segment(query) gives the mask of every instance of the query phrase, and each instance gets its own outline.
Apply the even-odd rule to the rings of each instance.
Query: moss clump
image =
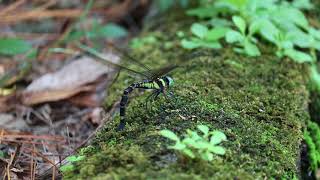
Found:
[[[236,56],[231,49],[226,49],[220,52],[220,56],[213,57],[199,56],[185,66],[174,71],[173,77],[178,85],[173,89],[175,96],[171,102],[167,102],[163,97],[152,103],[152,108],[147,110],[144,106],[144,100],[147,95],[133,98],[128,108],[127,119],[128,123],[125,130],[117,133],[115,129],[118,123],[118,117],[113,121],[108,123],[103,131],[99,132],[93,144],[96,150],[84,151],[88,158],[77,165],[75,170],[65,177],[85,179],[94,177],[104,179],[124,179],[128,178],[145,179],[205,179],[213,177],[218,179],[225,178],[256,179],[268,177],[283,178],[291,178],[299,176],[298,171],[299,146],[303,136],[302,129],[309,116],[305,111],[308,97],[303,76],[301,74],[304,70],[304,66],[295,64],[288,60],[279,61],[276,57],[265,55],[257,59]],[[197,124],[205,124],[222,131],[228,136],[228,141],[223,144],[227,151],[226,155],[221,157],[216,156],[212,162],[204,162],[200,160],[190,160],[176,152],[166,149],[166,147],[170,142],[157,134],[159,129],[169,129],[181,135],[187,128],[195,129]],[[142,54],[149,54],[152,60],[164,59],[165,55],[157,45],[153,45],[153,51],[136,51]],[[181,51],[180,49],[176,49],[171,52]],[[231,59],[235,63],[230,63]]]
[[[124,131],[116,132],[115,130],[119,122],[118,116],[108,123],[102,131],[98,133],[95,140],[92,144],[94,148],[84,152],[86,160],[77,163],[75,171],[66,173],[66,177],[74,179],[205,179],[263,179],[273,177],[277,179],[284,178],[291,179],[299,176],[299,166],[300,144],[303,137],[302,130],[310,116],[306,111],[308,99],[304,75],[305,67],[286,59],[280,60],[273,55],[272,49],[264,48],[264,56],[252,58],[234,54],[231,48],[225,48],[219,51],[211,52],[213,56],[199,56],[188,62],[182,67],[176,69],[170,74],[175,80],[176,87],[172,90],[176,96],[168,102],[162,97],[150,104],[150,109],[145,108],[145,99],[149,93],[137,97],[131,96],[131,102],[127,109],[127,125]],[[180,135],[184,133],[187,128],[195,129],[198,124],[208,125],[212,129],[222,130],[227,136],[229,141],[222,143],[227,151],[225,156],[215,156],[213,162],[205,162],[199,159],[191,160],[174,151],[166,149],[171,142],[157,133],[162,129],[169,129]],[[175,45],[179,42],[176,38],[175,31],[184,27],[178,27],[180,23],[174,23],[156,34],[160,42],[146,45],[134,51],[132,55],[154,68],[181,58],[177,55],[191,53],[183,50]],[[129,79],[123,72],[119,77],[111,92],[111,100],[118,99],[121,95],[122,90],[135,80]],[[170,50],[164,49],[163,42],[170,42],[174,45]]]

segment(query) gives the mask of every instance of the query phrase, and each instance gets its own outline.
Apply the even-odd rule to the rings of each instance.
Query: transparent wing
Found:
[[[130,60],[130,62],[134,63],[140,67],[144,68],[145,69],[144,73],[149,76],[149,78],[154,76],[154,74],[152,72],[151,68],[150,68],[146,65],[140,62],[131,56],[124,50],[122,50],[117,47],[111,43],[109,45],[113,46],[112,47],[126,58]]]
[[[135,74],[142,76],[142,77],[147,79],[151,77],[148,74],[144,73],[131,69],[128,68],[119,64],[114,63],[110,60],[108,59],[102,54],[95,50],[91,48],[86,46],[79,43],[77,43],[77,47],[82,50],[85,54],[92,57],[100,62],[104,64],[109,65],[120,68],[120,69],[124,69]]]
[[[211,56],[213,55],[207,52],[201,51],[197,51],[190,54],[185,54],[180,56],[180,58],[176,59],[174,62],[167,66],[160,68],[152,72],[153,75],[151,79],[153,80],[157,78],[165,75],[174,69],[181,66],[185,63],[194,58],[202,56]]]

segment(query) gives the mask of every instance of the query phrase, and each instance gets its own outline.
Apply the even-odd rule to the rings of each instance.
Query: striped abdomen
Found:
[[[154,81],[150,80],[145,80],[142,82],[134,83],[124,90],[120,103],[120,123],[118,129],[118,130],[122,130],[125,126],[125,109],[128,102],[128,97],[131,92],[136,88],[148,89],[152,89],[159,90],[159,93],[163,93],[164,89],[169,87],[174,84],[172,78],[165,76],[166,77],[158,78]]]

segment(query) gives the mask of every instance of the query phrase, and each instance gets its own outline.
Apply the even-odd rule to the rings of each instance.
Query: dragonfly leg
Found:
[[[150,100],[154,101],[158,96],[160,94],[160,90],[154,90],[151,95],[149,95],[146,99],[146,101],[145,106],[147,110],[151,110],[148,108],[148,106]]]
[[[167,89],[163,89],[162,91],[166,100],[168,101],[166,102],[170,102],[170,98],[174,97],[173,93],[170,91],[165,90]]]
[[[177,98],[176,97],[172,91],[170,91],[169,90],[168,95],[171,99],[173,98],[175,102],[177,102]]]
[[[176,108],[176,104],[177,100],[172,91],[171,91],[164,89],[162,91],[166,100],[168,103],[170,105],[174,108]],[[174,102],[172,103],[171,103],[173,98]]]
[[[126,123],[125,120],[121,119],[120,118],[120,123],[117,128],[117,131],[122,131],[124,128]]]

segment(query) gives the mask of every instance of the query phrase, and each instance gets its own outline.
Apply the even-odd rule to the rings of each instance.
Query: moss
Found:
[[[299,155],[299,147],[302,137],[301,130],[305,122],[309,118],[305,110],[307,99],[307,95],[302,75],[303,66],[294,64],[285,60],[280,62],[272,56],[264,56],[258,59],[243,58],[237,57],[227,49],[218,57],[200,57],[194,60],[185,67],[176,70],[174,74],[176,83],[181,85],[174,88],[175,96],[169,104],[162,98],[154,102],[150,110],[145,109],[143,96],[134,98],[130,104],[127,117],[128,124],[124,132],[116,132],[115,128],[118,122],[118,118],[114,121],[107,124],[104,130],[99,133],[93,145],[98,149],[93,153],[88,153],[88,158],[80,164],[70,177],[85,178],[94,176],[98,179],[124,179],[128,177],[142,179],[148,178],[155,179],[177,178],[182,179],[204,179],[210,177],[250,179],[269,177],[290,177],[299,176],[297,162]],[[208,124],[214,129],[222,130],[227,134],[229,141],[224,144],[228,152],[222,157],[216,157],[214,161],[210,163],[187,160],[178,153],[170,151],[165,148],[169,142],[157,134],[159,129],[170,129],[178,133],[183,133],[187,127],[193,129],[198,123]],[[226,63],[226,59],[232,59],[237,63],[242,64],[244,68],[239,68],[230,63]],[[155,57],[162,58],[155,49]]]
[[[304,133],[304,138],[308,147],[308,157],[310,161],[310,164],[311,170],[316,171],[318,168],[320,164],[320,138],[319,140],[320,134],[320,128],[316,123],[309,121],[307,130]]]
[[[74,179],[182,179],[236,179],[295,178],[300,176],[298,172],[299,166],[298,162],[300,151],[299,147],[303,136],[302,130],[309,117],[306,111],[308,97],[304,75],[305,67],[285,59],[281,60],[267,53],[273,51],[263,46],[266,50],[263,56],[256,58],[250,58],[234,54],[231,48],[225,48],[215,52],[207,51],[215,56],[199,56],[185,63],[183,67],[175,69],[170,75],[174,77],[176,86],[172,90],[176,96],[169,101],[162,97],[151,103],[149,109],[144,108],[145,99],[150,93],[135,92],[127,109],[127,125],[125,130],[120,132],[114,131],[120,121],[118,116],[106,124],[104,129],[98,133],[92,145],[96,149],[85,152],[87,159],[78,163],[74,171],[67,174],[66,177]],[[227,136],[229,140],[222,145],[227,149],[226,156],[216,156],[212,162],[205,162],[198,159],[192,160],[188,159],[177,152],[169,150],[165,147],[171,142],[157,134],[160,129],[169,129],[179,134],[184,133],[186,128],[195,129],[198,124],[207,124],[213,129],[222,130]],[[175,32],[181,26],[177,23],[158,32],[157,36],[160,42],[146,45],[134,51],[133,55],[145,63],[154,67],[161,67],[167,62],[171,62],[180,57],[177,55],[190,53],[178,47]],[[135,80],[128,79],[127,74],[122,73],[113,87],[110,101],[119,98],[123,89]],[[170,42],[174,45],[170,51],[166,50],[163,42]],[[135,97],[138,93],[142,96]]]

